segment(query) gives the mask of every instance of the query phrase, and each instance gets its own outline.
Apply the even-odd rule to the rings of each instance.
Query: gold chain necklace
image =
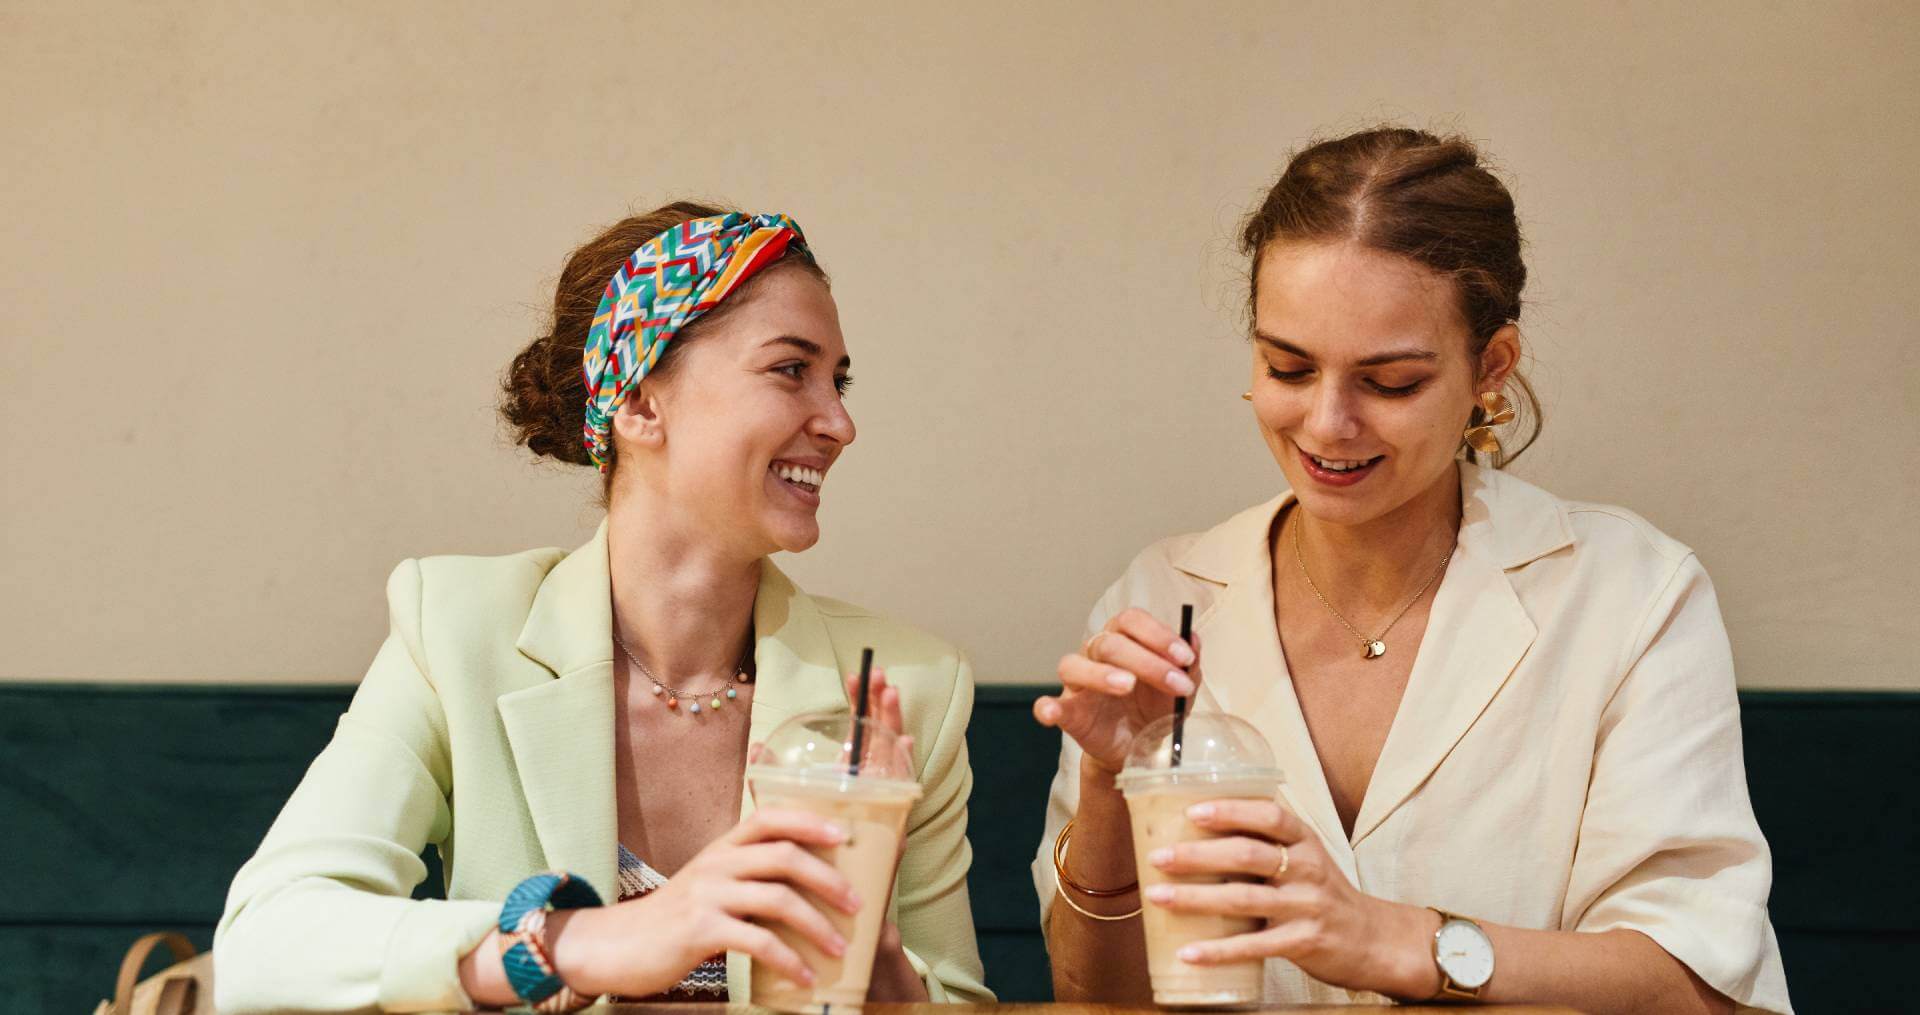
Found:
[[[1345,619],[1331,604],[1314,582],[1307,570],[1301,550],[1300,537],[1303,521],[1296,519],[1292,542],[1300,572],[1319,602],[1359,641],[1364,659],[1374,659],[1385,655],[1387,647],[1383,639],[1395,624],[1425,593],[1442,574],[1450,561],[1451,549],[1440,561],[1438,567],[1374,637],[1368,638]]]

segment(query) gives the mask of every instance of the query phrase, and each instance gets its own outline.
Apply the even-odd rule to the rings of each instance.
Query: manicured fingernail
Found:
[[[1191,946],[1187,946],[1179,949],[1176,954],[1181,961],[1192,963],[1197,961],[1200,957],[1201,953],[1197,947]]]
[[[1157,903],[1165,903],[1172,900],[1174,893],[1172,886],[1164,884],[1158,884],[1147,887],[1144,891],[1144,896],[1150,901]]]
[[[846,842],[850,837],[849,831],[845,826],[835,823],[828,824],[829,834],[829,838],[834,842]]]
[[[849,913],[856,912],[860,909],[862,902],[858,894],[850,890],[844,897],[844,907]]]
[[[1177,670],[1169,670],[1166,676],[1167,685],[1176,695],[1187,696],[1194,692],[1195,686],[1189,677]]]
[[[1159,848],[1151,851],[1148,856],[1149,862],[1156,866],[1163,866],[1172,860],[1173,852],[1170,848]]]
[[[837,957],[843,955],[847,949],[847,943],[845,939],[836,935],[832,940],[832,954]]]
[[[815,981],[815,977],[810,968],[803,968],[800,982],[804,985],[812,985]]]
[[[1195,652],[1183,641],[1175,640],[1170,647],[1170,653],[1175,660],[1183,666],[1191,666],[1196,660]]]
[[[1190,807],[1186,813],[1189,818],[1196,821],[1205,821],[1211,819],[1215,812],[1215,806],[1211,803],[1202,803]]]
[[[1128,691],[1134,686],[1135,680],[1132,674],[1124,671],[1115,671],[1107,676],[1107,684],[1115,690]]]

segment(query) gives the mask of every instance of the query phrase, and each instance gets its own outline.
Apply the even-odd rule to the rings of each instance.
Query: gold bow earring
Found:
[[[1478,402],[1482,415],[1481,423],[1467,429],[1464,434],[1464,442],[1476,452],[1492,457],[1499,453],[1502,445],[1493,431],[1495,427],[1511,422],[1516,418],[1516,413],[1508,399],[1498,391],[1488,391],[1478,394]]]
[[[1252,401],[1252,393],[1253,392],[1249,391],[1242,394],[1241,398],[1246,401]]]

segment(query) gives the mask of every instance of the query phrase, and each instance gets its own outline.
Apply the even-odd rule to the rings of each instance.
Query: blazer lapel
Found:
[[[756,678],[749,730],[749,744],[762,743],[776,725],[792,716],[814,711],[849,711],[849,707],[836,651],[827,626],[814,602],[769,560],[764,561],[754,609]]]
[[[556,564],[538,589],[517,644],[520,652],[552,671],[554,678],[500,696],[496,703],[512,752],[522,791],[548,866],[581,873],[610,903],[617,884],[617,803],[614,784],[613,680],[610,587],[606,525],[604,521],[591,540]]]
[[[1452,562],[1439,588],[1412,672],[1354,826],[1353,843],[1357,846],[1424,783],[1481,715],[1517,667],[1538,634],[1506,573],[1572,542],[1563,509],[1549,495],[1515,479],[1462,464],[1462,522]]]

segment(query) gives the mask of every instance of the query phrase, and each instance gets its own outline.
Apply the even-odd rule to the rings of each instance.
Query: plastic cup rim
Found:
[[[1219,785],[1255,782],[1281,784],[1286,781],[1280,768],[1269,766],[1254,767],[1192,766],[1183,765],[1178,767],[1124,768],[1115,776],[1115,785],[1124,792],[1167,786],[1202,785]]]
[[[765,764],[748,765],[745,774],[750,781],[834,788],[844,792],[901,790],[911,789],[916,795],[921,792],[920,784],[914,780],[897,776],[877,776],[853,773],[846,768],[837,766],[827,767],[792,768]]]

